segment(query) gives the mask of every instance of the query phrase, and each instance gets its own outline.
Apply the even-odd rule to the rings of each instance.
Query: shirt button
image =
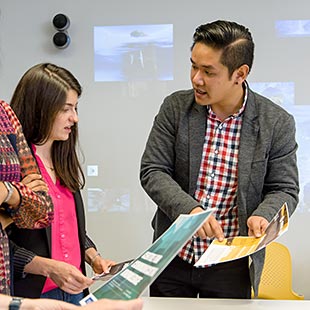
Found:
[[[59,199],[62,197],[58,194],[57,197]]]
[[[67,257],[70,255],[66,254],[64,256],[65,258],[69,258]]]

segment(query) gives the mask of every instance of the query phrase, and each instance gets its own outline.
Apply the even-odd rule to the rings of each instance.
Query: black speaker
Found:
[[[58,14],[54,16],[53,21],[52,21],[54,26],[57,30],[62,31],[67,30],[70,25],[70,21],[68,17],[66,15],[62,14]]]
[[[68,34],[67,29],[69,28],[70,24],[70,19],[64,14],[59,13],[54,16],[52,22],[57,31],[54,35],[53,38],[53,44],[58,48],[62,49],[68,47],[71,41],[70,37]]]

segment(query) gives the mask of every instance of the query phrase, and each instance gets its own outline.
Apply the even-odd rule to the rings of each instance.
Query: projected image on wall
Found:
[[[275,27],[277,36],[280,37],[302,37],[306,36],[306,37],[310,36],[310,20],[279,20],[275,22]]]
[[[129,212],[130,208],[130,195],[128,190],[124,189],[110,189],[92,188],[88,188],[87,191],[88,212],[96,212],[100,213],[111,212],[117,212],[124,213]]]
[[[95,81],[134,81],[157,80],[173,80],[173,24],[158,24],[156,25],[133,25],[111,26],[98,26],[94,27],[94,65]]]
[[[268,98],[272,101],[276,103],[281,106],[291,106],[295,104],[294,96],[295,92],[295,84],[292,82],[255,82],[253,83],[249,83],[252,90]]]

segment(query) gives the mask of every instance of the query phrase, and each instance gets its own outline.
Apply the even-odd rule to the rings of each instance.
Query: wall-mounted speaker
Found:
[[[58,13],[60,14],[56,14],[53,18],[52,23],[54,27],[57,31],[54,35],[53,38],[53,43],[57,48],[62,49],[68,47],[71,41],[70,37],[68,34],[67,29],[69,28],[70,24],[70,19],[64,14]]]

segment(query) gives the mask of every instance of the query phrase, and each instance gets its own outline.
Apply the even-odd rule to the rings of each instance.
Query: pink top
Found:
[[[33,151],[44,180],[47,184],[49,189],[49,194],[52,199],[54,207],[54,219],[51,226],[51,258],[60,261],[68,263],[76,267],[80,270],[81,258],[79,243],[77,219],[74,198],[72,192],[68,189],[60,184],[59,180],[57,180],[55,185],[54,183],[44,166],[44,165],[40,158],[36,153],[36,149],[34,145],[32,145]],[[47,278],[43,288],[42,293],[49,291],[58,287],[51,279]]]

